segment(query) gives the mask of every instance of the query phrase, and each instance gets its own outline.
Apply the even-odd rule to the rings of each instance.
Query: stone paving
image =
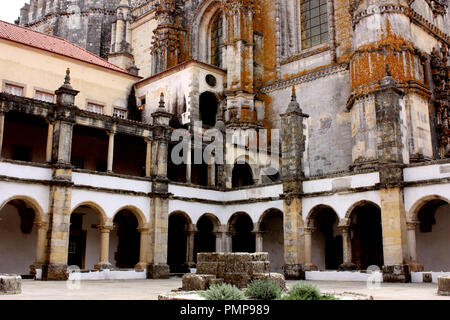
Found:
[[[22,285],[22,294],[14,295],[0,295],[0,300],[119,300],[156,300],[159,293],[166,293],[181,287],[181,278],[173,278],[162,280],[108,280],[86,281],[80,282],[80,288],[69,288],[75,284],[71,282],[49,281],[43,281],[23,280]],[[407,284],[385,283],[380,284],[380,288],[376,289],[370,289],[365,282],[308,281],[307,282],[318,286],[321,292],[332,293],[334,292],[339,293],[349,292],[370,295],[376,300],[450,300],[450,297],[437,296],[437,284],[433,283],[411,283]],[[288,288],[293,285],[296,281],[287,281]]]

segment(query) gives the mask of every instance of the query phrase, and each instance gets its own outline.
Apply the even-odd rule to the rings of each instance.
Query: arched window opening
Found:
[[[222,51],[223,23],[222,16],[219,12],[215,17],[211,27],[210,39],[211,43],[211,64],[216,66],[220,68],[222,65]]]
[[[252,233],[253,229],[253,223],[250,217],[246,214],[238,214],[234,221],[232,225],[233,236],[232,237],[232,252],[246,252],[251,253],[255,252],[255,235]]]
[[[249,165],[245,163],[243,164],[236,163],[233,168],[232,175],[232,187],[234,188],[254,185],[253,174],[252,176],[252,171]]]
[[[202,216],[197,223],[197,228],[198,232],[195,235],[195,250],[194,261],[197,262],[197,253],[215,252],[216,246],[216,238],[213,232],[214,230],[214,224],[208,216]]]
[[[203,126],[210,127],[214,127],[216,123],[216,118],[218,110],[218,100],[214,94],[210,92],[205,92],[200,95],[199,107],[200,111],[200,121],[202,121]]]

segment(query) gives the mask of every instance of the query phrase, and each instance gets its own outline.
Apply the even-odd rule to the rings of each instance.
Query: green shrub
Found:
[[[268,280],[257,280],[249,284],[245,293],[247,297],[252,299],[265,300],[272,300],[280,298],[282,289],[278,284],[272,281]]]
[[[336,300],[335,296],[329,295],[322,295],[317,287],[311,284],[298,282],[300,283],[293,284],[292,288],[288,292],[283,298],[283,300]]]
[[[207,300],[245,300],[246,298],[244,293],[240,289],[233,285],[222,283],[224,284],[213,285],[206,291],[200,295]]]

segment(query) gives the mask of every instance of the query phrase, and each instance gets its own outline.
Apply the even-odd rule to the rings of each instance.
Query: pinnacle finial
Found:
[[[297,100],[296,97],[296,93],[295,84],[292,88],[292,90],[291,101],[295,101]]]
[[[164,94],[165,93],[161,92],[159,104],[159,108],[165,109],[165,105]]]
[[[70,85],[70,68],[67,68],[66,73],[65,80],[64,84],[66,85]]]
[[[387,62],[385,65],[385,76],[388,77],[392,77],[392,76],[389,65]]]

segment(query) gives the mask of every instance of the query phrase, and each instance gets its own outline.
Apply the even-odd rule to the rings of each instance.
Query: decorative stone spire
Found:
[[[293,85],[292,90],[291,100],[288,106],[287,112],[298,112],[302,113],[302,111],[298,102],[297,101],[295,86],[294,87]]]
[[[59,89],[55,91],[55,93],[57,97],[57,103],[58,105],[67,106],[74,106],[75,96],[80,92],[78,91],[73,89],[70,82],[70,69],[68,68],[67,67],[64,83]]]
[[[159,103],[159,110],[164,110],[165,112],[165,100],[164,93],[161,92]]]
[[[163,126],[168,126],[169,124],[170,119],[172,118],[172,114],[168,112],[167,111],[165,107],[165,98],[163,93],[161,93],[159,103],[159,105],[157,109],[152,115],[153,119],[153,123],[154,125]]]
[[[394,78],[392,76],[390,68],[388,63],[386,63],[385,66],[385,77],[381,80],[380,85],[382,88],[396,86],[396,82]]]

